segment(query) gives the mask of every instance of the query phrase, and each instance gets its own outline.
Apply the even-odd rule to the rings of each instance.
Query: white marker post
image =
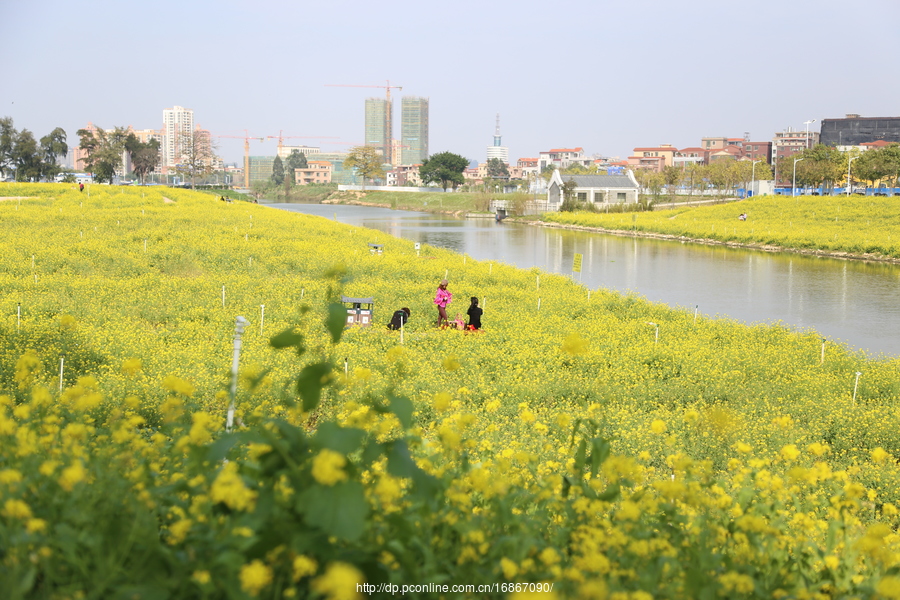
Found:
[[[305,288],[301,288],[301,294],[300,299],[302,300],[304,296],[305,292]]]
[[[62,354],[60,360],[59,383],[59,392],[62,393],[63,385],[64,366],[65,354]]]
[[[147,252],[147,239],[144,239],[143,245],[144,249],[144,252]]]
[[[653,322],[648,322],[647,324],[655,327],[655,343],[658,343],[659,333],[659,325]]]
[[[820,365],[824,364],[825,352],[826,343],[826,339],[822,337],[821,356],[820,361]]]
[[[695,305],[694,316],[694,326],[696,323],[698,312],[699,305]]]
[[[252,267],[252,259],[253,261],[252,255],[250,258],[249,256],[248,267]]]
[[[348,360],[345,356],[344,363],[345,378],[349,378]]]
[[[222,288],[222,308],[225,308],[225,285],[223,285]]]
[[[591,295],[591,291],[589,288],[588,293],[587,300],[590,301]]]
[[[541,307],[541,299],[539,296],[538,300],[537,309],[539,311]]]
[[[236,320],[232,369],[232,378],[230,392],[230,403],[227,414],[226,427],[226,432],[230,433],[233,426],[237,386],[238,372],[241,344],[241,340],[244,329],[249,323],[244,317],[238,316]]]
[[[261,336],[263,335],[264,319],[264,310],[265,306],[266,305],[262,304],[260,306],[261,310],[260,323],[260,332]]]
[[[404,343],[404,319],[400,318],[400,344],[403,345]]]
[[[21,310],[21,303],[17,303],[17,333],[21,332],[20,331]]]
[[[539,290],[540,286],[540,278],[538,274],[536,277],[536,290]]]
[[[492,274],[492,263],[489,263],[489,275]]]
[[[856,372],[856,376],[855,381],[853,393],[852,403],[855,405],[856,403],[856,399],[859,379],[862,373],[860,372]]]

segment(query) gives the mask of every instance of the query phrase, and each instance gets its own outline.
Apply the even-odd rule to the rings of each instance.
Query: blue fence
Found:
[[[812,195],[816,196],[827,195],[845,195],[848,190],[844,187],[837,187],[833,189],[829,188],[825,189],[821,188],[801,187],[798,186],[795,191],[797,196],[804,195]],[[857,188],[850,192],[857,195],[874,196],[900,196],[900,188],[892,188],[883,187],[879,188]],[[781,195],[792,196],[792,187],[779,187],[774,190],[775,195]]]

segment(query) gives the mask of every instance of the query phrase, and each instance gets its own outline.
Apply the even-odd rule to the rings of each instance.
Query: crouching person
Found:
[[[403,307],[402,309],[396,310],[387,326],[388,330],[400,330],[408,321],[411,312],[409,308]]]

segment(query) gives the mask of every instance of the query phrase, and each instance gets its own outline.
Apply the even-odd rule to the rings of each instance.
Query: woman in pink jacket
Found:
[[[449,325],[449,320],[446,311],[446,307],[452,300],[452,294],[446,289],[449,282],[445,279],[439,283],[434,301],[438,308],[438,312],[439,316],[437,324],[439,327]]]

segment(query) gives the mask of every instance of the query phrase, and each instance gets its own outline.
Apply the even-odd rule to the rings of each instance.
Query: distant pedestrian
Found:
[[[84,184],[83,183],[79,183],[79,191],[82,192],[83,192],[84,188]]]
[[[408,307],[403,307],[402,309],[396,310],[387,326],[388,329],[393,330],[400,330],[408,322],[411,312]]]
[[[481,318],[484,310],[479,307],[479,301],[477,297],[471,297],[470,301],[471,303],[467,312],[469,319],[467,327],[468,330],[480,330],[482,327]]]
[[[447,290],[448,282],[445,278],[440,283],[436,292],[434,303],[437,305],[439,318],[437,324],[439,327],[449,325],[449,320],[446,311],[446,307],[452,300],[452,293]]]

